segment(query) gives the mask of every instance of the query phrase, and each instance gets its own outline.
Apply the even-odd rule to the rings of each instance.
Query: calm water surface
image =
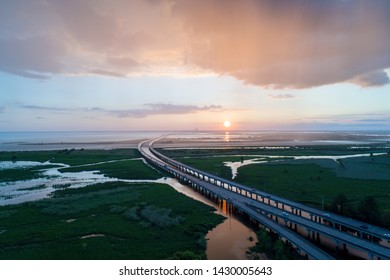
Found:
[[[247,259],[246,252],[250,247],[254,246],[257,240],[256,233],[242,222],[235,216],[230,214],[225,201],[219,205],[217,205],[192,189],[187,186],[180,184],[176,179],[166,178],[164,181],[173,187],[174,189],[183,194],[194,199],[216,208],[216,213],[225,216],[227,219],[212,230],[207,235],[207,251],[206,249],[207,258],[211,260],[240,260]],[[251,237],[252,241],[249,240]]]
[[[0,151],[43,150],[47,150],[77,148],[83,148],[104,149],[136,147],[137,140],[154,138],[162,135],[166,135],[168,140],[175,142],[183,142],[189,141],[200,144],[205,143],[219,143],[234,142],[238,143],[245,142],[250,142],[258,144],[260,146],[273,145],[290,145],[337,144],[390,143],[390,131],[368,132],[306,132],[244,131],[176,131],[172,132],[166,131],[140,131],[118,132],[90,132],[0,132]]]

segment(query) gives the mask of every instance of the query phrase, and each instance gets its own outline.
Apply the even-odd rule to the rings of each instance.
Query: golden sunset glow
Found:
[[[229,128],[231,125],[230,121],[228,120],[227,120],[224,122],[224,126],[225,128]]]

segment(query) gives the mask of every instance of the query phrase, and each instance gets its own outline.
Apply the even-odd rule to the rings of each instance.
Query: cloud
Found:
[[[276,94],[274,95],[270,94],[268,95],[270,98],[277,99],[291,99],[296,97],[295,95],[291,94]]]
[[[109,113],[122,118],[129,117],[143,118],[148,116],[155,115],[179,115],[188,114],[207,111],[210,112],[219,112],[223,110],[223,107],[219,105],[201,106],[185,105],[163,104],[145,104],[146,108],[141,109],[121,110],[114,110],[108,111]]]
[[[99,69],[90,69],[92,70],[88,70],[87,73],[92,74],[94,74],[102,76],[116,77],[121,78],[125,77],[125,75],[123,73],[110,71]]]
[[[309,123],[315,123],[322,124],[320,123],[328,124],[332,124],[337,125],[338,123],[342,124],[359,125],[367,125],[374,124],[386,126],[390,125],[390,114],[386,113],[373,113],[371,114],[368,113],[364,114],[341,114],[336,116],[334,115],[326,115],[314,116],[305,120]]]
[[[0,107],[0,114],[4,113],[6,109],[5,107],[1,106]]]
[[[196,113],[201,112],[220,112],[225,110],[222,106],[218,105],[201,106],[185,105],[166,104],[160,103],[152,103],[150,104],[144,104],[144,108],[123,110],[117,109],[114,110],[97,107],[87,108],[76,108],[54,107],[45,106],[27,105],[23,105],[19,106],[20,108],[37,111],[45,111],[53,113],[69,114],[80,113],[85,113],[89,114],[92,113],[105,114],[112,115],[119,118],[143,118],[154,115],[180,115]]]
[[[97,75],[125,77],[135,74],[160,74],[165,72],[177,75],[172,69],[185,69],[189,72],[201,69],[207,73],[212,72],[221,75],[229,75],[253,85],[277,88],[305,88],[348,81],[363,86],[381,86],[389,82],[382,69],[390,68],[390,37],[387,29],[390,24],[390,2],[386,0],[367,1],[363,0],[349,1],[336,0],[318,1],[303,0],[285,1],[263,0],[224,0],[222,5],[220,0],[197,1],[189,0],[172,0],[150,1],[134,0],[99,1],[87,0],[81,1],[41,0],[33,1],[21,0],[4,2],[0,11],[0,71],[36,79],[47,79],[56,74],[83,75]]]
[[[376,71],[361,75],[353,79],[352,82],[353,82],[363,87],[376,87],[385,85],[390,83],[390,79],[388,75],[385,71],[381,70],[383,71]]]
[[[2,4],[0,11],[0,71],[35,79],[47,79],[56,74],[83,75],[100,75],[120,77],[124,77],[135,72],[140,73],[147,73],[151,68],[160,69],[165,65],[161,64],[177,66],[177,45],[177,37],[182,36],[175,30],[173,21],[167,16],[165,1],[122,0],[112,1],[39,0],[35,1],[19,0],[21,1],[8,1]]]
[[[20,108],[32,110],[47,111],[60,112],[64,112],[73,111],[74,109],[62,107],[52,107],[46,106],[28,105],[20,105]]]
[[[32,38],[24,38],[0,39],[0,71],[3,71],[30,78],[43,79],[48,79],[50,74],[61,73],[66,69],[60,59],[67,53],[61,43],[52,38],[46,37],[34,37]]]
[[[187,57],[190,62],[218,73],[231,75],[253,85],[281,88],[305,88],[347,81],[359,75],[382,70],[390,66],[390,38],[387,33],[390,22],[390,2],[385,0],[371,1],[344,1],[336,0],[320,1],[298,0],[293,1],[253,0],[236,1],[232,0],[223,1],[223,6],[218,0],[202,1],[181,0],[175,2],[173,9],[175,15],[184,21],[187,33],[192,42]]]

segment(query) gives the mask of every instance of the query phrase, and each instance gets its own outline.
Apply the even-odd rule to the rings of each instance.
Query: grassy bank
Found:
[[[167,185],[157,184],[129,184],[117,182],[93,185],[85,188],[60,190],[55,192],[53,198],[12,206],[6,206],[0,207],[0,259],[130,259],[205,258],[205,236],[207,232],[221,222],[223,218],[212,213],[213,209],[176,192]]]

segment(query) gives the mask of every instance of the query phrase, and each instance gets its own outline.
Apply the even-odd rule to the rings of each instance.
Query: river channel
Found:
[[[226,218],[224,222],[220,224],[208,233],[206,237],[207,239],[207,258],[211,260],[240,260],[247,259],[246,253],[249,248],[255,245],[257,238],[255,232],[237,217],[229,212],[225,201],[217,205],[189,187],[181,184],[175,179],[167,178],[163,181],[170,185],[177,191],[186,195],[187,196],[211,206],[216,208],[216,213],[222,215]]]

